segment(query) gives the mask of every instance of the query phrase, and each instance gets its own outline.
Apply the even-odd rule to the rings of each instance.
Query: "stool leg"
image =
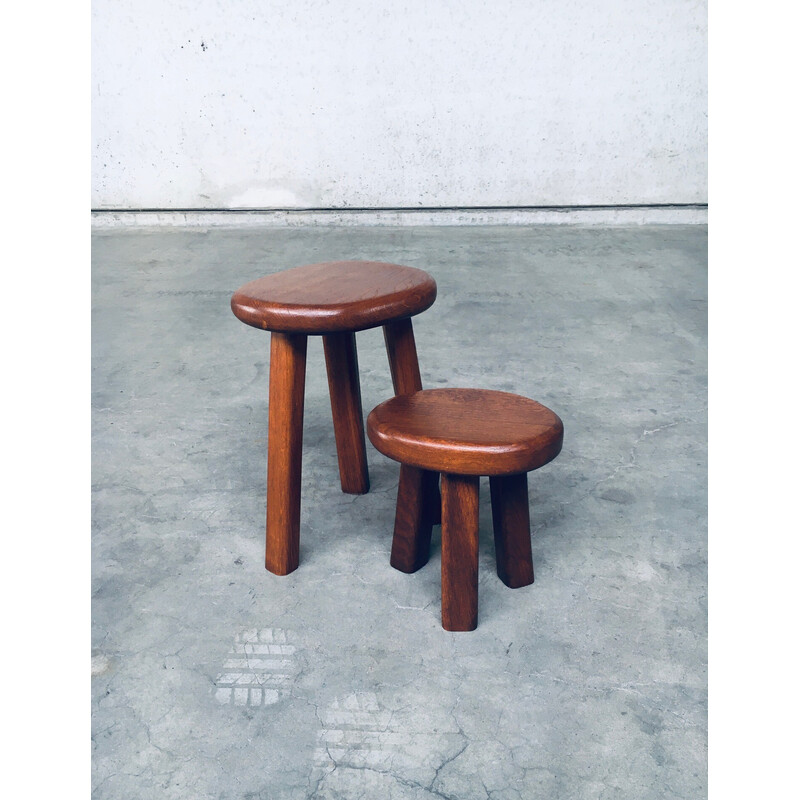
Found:
[[[386,347],[395,395],[411,394],[422,389],[422,385],[412,323],[410,318],[390,322],[383,326]],[[441,499],[437,477],[432,500],[433,516],[432,520],[433,524],[439,524],[441,520]]]
[[[411,394],[422,389],[417,353],[411,318],[407,318],[390,322],[383,326],[384,336],[390,368],[395,395]]]
[[[304,396],[307,335],[271,332],[267,485],[266,568],[275,574],[285,575],[295,570],[299,562],[299,540]]]
[[[434,509],[433,505],[438,499],[438,474],[407,465],[401,464],[394,531],[390,563],[392,567],[406,573],[416,572],[428,562]]]
[[[527,473],[490,478],[491,501],[498,577],[510,588],[517,588],[529,585],[534,581],[532,558],[528,496]]]
[[[469,631],[477,628],[478,602],[478,535],[479,513],[479,477],[442,474],[442,627],[449,631]]]
[[[342,491],[351,494],[363,494],[369,492],[369,478],[365,445],[364,428],[355,334],[351,331],[322,335],[324,348]]]

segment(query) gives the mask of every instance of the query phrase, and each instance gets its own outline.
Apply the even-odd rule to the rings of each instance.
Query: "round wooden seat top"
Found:
[[[380,404],[368,416],[367,427],[370,440],[379,451],[396,461],[428,470],[453,474],[498,476],[532,471],[554,459],[562,449],[563,423],[554,412],[533,400],[514,394],[492,390],[445,388],[419,391],[413,394],[395,397]]]
[[[428,273],[416,268],[375,261],[332,261],[296,267],[260,278],[244,285],[234,293],[231,302],[232,311],[241,321],[258,328],[274,331],[316,334],[361,330],[381,325],[389,321],[413,316],[429,308],[436,298],[437,289],[435,281]]]

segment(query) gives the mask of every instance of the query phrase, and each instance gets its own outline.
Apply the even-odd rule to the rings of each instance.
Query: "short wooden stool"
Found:
[[[432,522],[435,516],[437,473],[441,473],[442,567],[442,625],[448,631],[467,631],[476,629],[478,605],[478,548],[479,476],[489,475],[498,577],[512,589],[533,583],[533,572],[528,499],[527,474],[554,459],[562,448],[563,424],[555,413],[533,400],[506,392],[472,389],[433,389],[391,399],[377,406],[368,416],[367,427],[370,440],[381,453],[401,463],[391,565],[402,571],[412,573],[428,562]]]
[[[254,327],[271,331],[267,482],[266,569],[281,576],[292,572],[298,567],[305,368],[308,335],[322,335],[324,346],[342,491],[355,494],[366,493],[369,489],[355,332],[382,325],[395,394],[411,393],[422,389],[411,317],[431,307],[438,291],[434,279],[423,270],[389,263],[365,261],[336,261],[297,267],[252,281],[241,287],[232,297],[231,310],[240,320]]]

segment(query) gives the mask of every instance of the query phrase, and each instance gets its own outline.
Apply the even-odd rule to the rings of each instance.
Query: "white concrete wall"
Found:
[[[93,207],[100,209],[426,207],[703,203],[707,201],[706,3],[687,0],[315,0],[93,0]]]

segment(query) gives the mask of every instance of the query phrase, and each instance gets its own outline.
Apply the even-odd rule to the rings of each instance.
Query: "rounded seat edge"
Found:
[[[422,469],[453,474],[493,476],[502,476],[532,471],[552,461],[561,451],[563,444],[563,423],[555,412],[537,403],[547,413],[550,426],[536,437],[491,444],[448,440],[446,434],[439,436],[411,435],[403,429],[401,414],[389,424],[379,419],[387,406],[397,405],[398,398],[391,398],[375,407],[367,416],[367,433],[371,442],[379,452],[395,461]],[[443,392],[448,390],[423,390],[415,394]],[[483,390],[467,390],[478,392]]]
[[[237,289],[231,297],[230,306],[234,315],[245,324],[264,330],[293,333],[320,334],[364,330],[417,315],[431,307],[436,300],[438,289],[435,279],[428,273],[418,268],[380,262],[324,262],[317,264],[294,268],[253,280]],[[287,282],[296,276],[298,285],[302,287],[303,271],[340,265],[372,265],[390,268],[396,273],[401,270],[413,276],[412,284],[381,293],[379,284],[375,296],[357,297],[357,290],[351,300],[345,288],[338,298],[325,292],[306,302],[303,297],[304,289],[292,287],[287,291]],[[276,278],[282,279],[283,285],[273,289]],[[336,276],[332,273],[331,280],[336,281]]]

